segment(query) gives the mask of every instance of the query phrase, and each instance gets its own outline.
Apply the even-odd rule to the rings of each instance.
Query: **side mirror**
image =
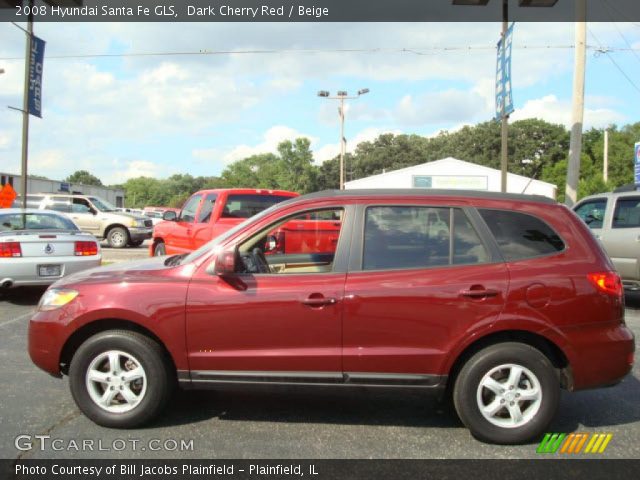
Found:
[[[177,217],[176,213],[174,211],[168,210],[163,213],[162,219],[166,221],[176,221]]]
[[[220,252],[215,259],[213,267],[213,273],[218,276],[225,276],[230,275],[235,273],[235,269],[236,265],[235,258],[236,258],[235,251],[231,250]]]

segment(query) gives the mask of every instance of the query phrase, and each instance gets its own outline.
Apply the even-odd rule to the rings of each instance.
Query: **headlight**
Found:
[[[38,305],[38,310],[45,311],[53,310],[61,307],[69,303],[78,296],[79,292],[71,289],[48,289],[42,297]]]
[[[130,226],[133,227],[144,227],[144,220],[132,219]]]

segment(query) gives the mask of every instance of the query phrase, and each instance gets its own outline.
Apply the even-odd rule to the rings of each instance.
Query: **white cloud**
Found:
[[[570,100],[560,100],[554,95],[548,95],[541,98],[527,101],[522,108],[517,109],[510,117],[514,121],[530,118],[537,118],[545,120],[552,123],[562,124],[567,128],[571,128],[572,105]],[[614,123],[623,123],[627,118],[612,109],[600,106],[599,108],[589,108],[589,105],[585,105],[584,118],[584,129],[595,128],[602,128]],[[595,103],[602,105],[602,98]]]
[[[276,153],[278,144],[286,140],[294,140],[301,137],[309,138],[312,144],[318,140],[314,137],[300,132],[292,128],[281,125],[277,125],[268,129],[264,134],[261,142],[255,145],[239,145],[228,151],[223,153],[221,158],[223,163],[227,165],[233,162],[256,154],[265,153]],[[207,151],[194,151],[194,156],[199,156],[200,159]],[[214,153],[212,150],[208,153]]]
[[[405,95],[398,104],[394,113],[399,124],[416,126],[443,123],[456,123],[484,119],[489,115],[486,99],[474,89],[465,91],[451,89],[438,92],[432,92],[416,97]]]
[[[152,162],[143,160],[136,160],[132,161],[126,162],[127,166],[125,170],[117,173],[114,176],[117,182],[123,182],[130,178],[133,178],[141,176],[151,177],[158,176],[159,170],[160,170],[158,166]]]

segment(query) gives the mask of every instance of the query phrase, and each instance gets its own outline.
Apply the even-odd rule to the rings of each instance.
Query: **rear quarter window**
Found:
[[[565,243],[555,231],[546,223],[533,215],[512,211],[485,209],[478,209],[480,214],[486,223],[497,242],[499,248],[505,260],[510,261],[537,257],[556,253],[565,249]]]

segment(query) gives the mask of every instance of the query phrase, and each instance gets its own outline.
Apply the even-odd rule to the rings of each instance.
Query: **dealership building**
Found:
[[[421,188],[475,190],[501,192],[501,171],[484,166],[449,157],[444,159],[425,163],[354,180],[345,183],[345,189],[390,188]],[[555,199],[557,190],[556,185],[508,172],[507,183],[507,192],[512,193],[541,195]]]
[[[27,181],[27,191],[29,194],[42,193],[48,193],[81,194],[99,197],[106,200],[117,207],[123,207],[125,194],[124,190],[111,188],[103,186],[97,186],[71,183],[55,180],[36,178],[28,176]],[[7,183],[11,184],[16,192],[21,196],[21,176],[0,172],[0,185],[3,186]]]

